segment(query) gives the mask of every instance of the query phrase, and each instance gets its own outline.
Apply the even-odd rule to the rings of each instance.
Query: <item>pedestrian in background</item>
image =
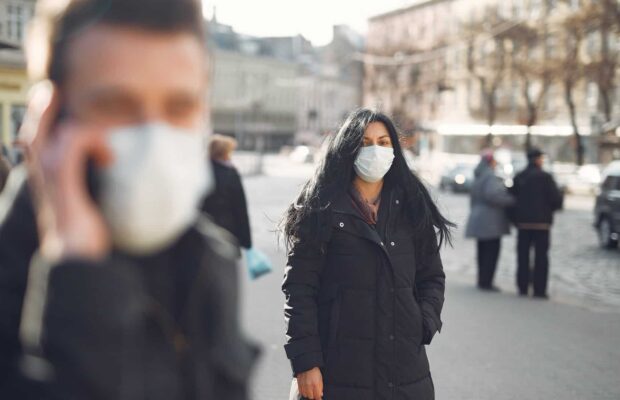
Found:
[[[491,150],[484,152],[479,163],[474,172],[474,180],[471,191],[470,213],[466,228],[466,237],[476,239],[477,243],[478,286],[481,290],[500,291],[497,287],[493,285],[494,277],[501,248],[501,237],[510,233],[510,223],[507,215],[506,208],[514,204],[515,200],[508,192],[500,178],[495,175],[495,168],[497,163]]]
[[[12,167],[10,162],[5,157],[3,154],[0,154],[0,193],[2,192],[5,186],[10,172]]]
[[[510,192],[516,199],[516,203],[512,212],[514,222],[518,229],[517,252],[517,287],[520,294],[525,296],[529,294],[530,284],[533,284],[533,297],[547,300],[547,286],[549,270],[549,262],[548,253],[550,246],[550,238],[554,212],[562,208],[563,196],[551,175],[543,170],[544,154],[540,149],[534,148],[527,152],[528,166],[514,178],[514,184]],[[533,274],[530,265],[530,251],[533,246],[535,252]]]
[[[283,284],[286,301],[285,311],[287,343],[285,349],[297,380],[293,382],[292,398],[298,392],[303,398],[332,400],[357,399],[429,400],[434,398],[434,389],[425,348],[442,326],[441,313],[444,300],[445,277],[439,252],[442,241],[449,240],[451,223],[442,216],[422,182],[409,170],[399,143],[399,137],[393,122],[382,113],[362,109],[352,113],[336,135],[331,137],[327,151],[315,173],[286,214],[283,228],[290,251]]]
[[[252,247],[251,231],[245,193],[240,175],[231,160],[232,154],[237,146],[236,140],[230,137],[219,135],[213,135],[209,144],[209,154],[215,181],[215,190],[204,200],[201,209],[211,217],[215,223],[232,234],[236,240],[239,247],[247,250]]]
[[[36,83],[21,134],[27,157],[22,183],[4,190],[0,212],[0,399],[69,399],[134,400],[247,399],[250,373],[257,351],[243,336],[238,319],[238,280],[233,247],[221,234],[221,230],[202,216],[198,206],[213,184],[205,152],[205,126],[210,125],[205,94],[210,86],[208,70],[210,63],[202,7],[198,0],[39,0],[27,47],[28,69]]]

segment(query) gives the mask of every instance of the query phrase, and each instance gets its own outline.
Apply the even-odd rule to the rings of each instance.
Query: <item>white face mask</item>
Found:
[[[394,159],[394,151],[392,147],[374,146],[362,147],[354,164],[354,169],[357,175],[363,180],[370,183],[374,183],[382,180],[391,167]]]
[[[214,185],[212,173],[205,152],[204,135],[197,131],[186,131],[164,124],[149,124],[117,129],[108,134],[108,143],[114,156],[113,163],[101,171],[102,182],[100,199],[100,205],[105,219],[108,225],[114,245],[121,250],[134,255],[145,255],[159,251],[170,245],[194,223],[199,213],[198,209],[199,203]]]

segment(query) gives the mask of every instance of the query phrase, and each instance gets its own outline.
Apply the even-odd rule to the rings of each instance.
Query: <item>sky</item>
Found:
[[[347,24],[361,33],[366,32],[366,22],[369,17],[409,5],[420,0],[203,0],[205,16],[211,18],[215,6],[218,22],[234,26],[235,32],[259,36],[292,36],[300,33],[315,45],[323,45],[330,42],[332,35],[332,26],[338,24]]]

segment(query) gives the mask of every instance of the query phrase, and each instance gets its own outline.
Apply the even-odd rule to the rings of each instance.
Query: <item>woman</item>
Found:
[[[347,399],[370,400],[387,398],[397,400],[425,400],[434,398],[434,389],[424,346],[430,343],[434,334],[440,330],[445,278],[439,254],[441,242],[450,239],[450,223],[441,215],[423,184],[408,168],[401,149],[396,128],[390,119],[382,113],[362,109],[352,113],[337,134],[331,138],[328,148],[314,176],[304,187],[297,200],[288,210],[283,223],[284,232],[290,251],[283,287],[286,298],[287,342],[285,346],[302,398],[338,400]],[[434,229],[439,232],[439,242]]]
[[[495,175],[494,170],[497,164],[492,151],[487,151],[482,154],[481,161],[474,171],[475,179],[471,189],[471,210],[466,229],[466,237],[477,239],[478,286],[481,290],[500,291],[493,284],[494,276],[500,252],[502,236],[510,233],[510,226],[506,209],[514,204],[514,199],[508,192],[501,180]]]
[[[231,157],[237,145],[235,139],[225,136],[215,134],[211,139],[209,146],[209,151],[215,179],[215,191],[203,201],[202,210],[213,218],[214,222],[232,234],[241,248],[248,249],[252,247],[251,233],[245,194],[239,174],[231,161]]]

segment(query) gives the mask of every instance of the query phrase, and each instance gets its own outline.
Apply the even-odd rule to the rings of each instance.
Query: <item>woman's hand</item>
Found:
[[[315,368],[297,375],[297,381],[300,394],[303,398],[314,400],[318,400],[322,399],[323,395],[323,381],[321,372],[319,368],[315,366]]]

